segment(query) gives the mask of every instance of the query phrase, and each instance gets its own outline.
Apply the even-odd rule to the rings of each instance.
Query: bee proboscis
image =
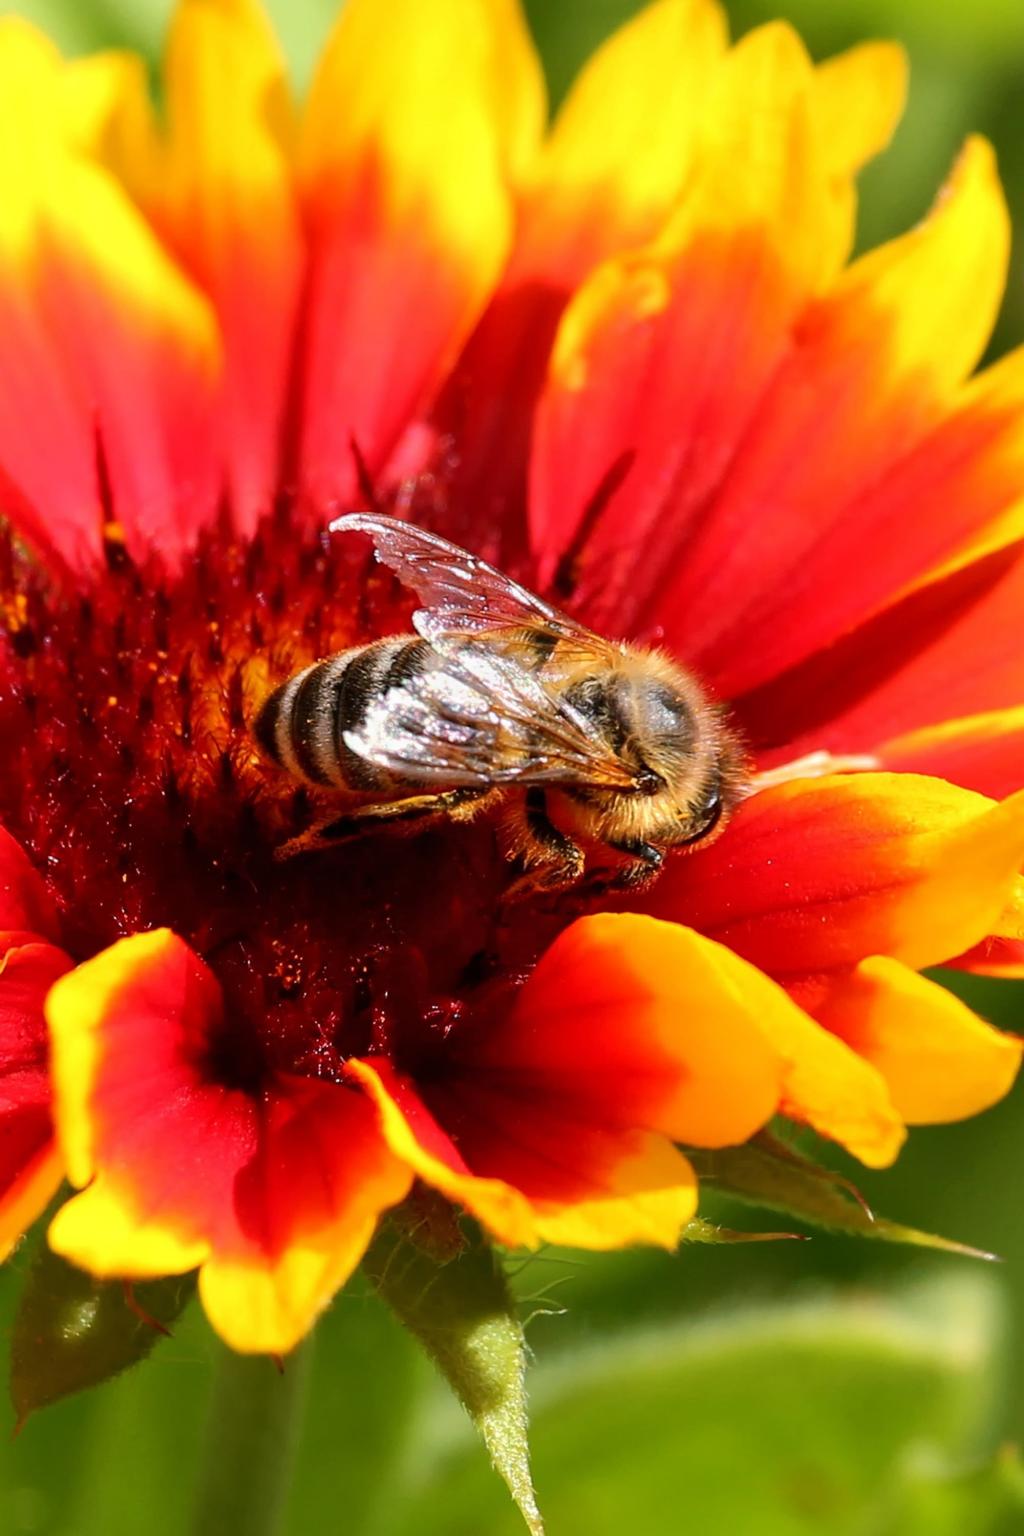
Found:
[[[376,557],[417,594],[422,606],[413,616],[414,633],[389,636],[321,659],[287,679],[266,699],[254,728],[264,752],[296,778],[362,800],[314,826],[280,850],[285,854],[328,847],[377,827],[412,831],[445,817],[463,821],[502,805],[504,848],[526,869],[517,890],[559,889],[581,880],[590,850],[603,850],[592,883],[618,887],[642,886],[659,871],[669,850],[711,837],[742,791],[741,754],[719,708],[690,673],[657,651],[603,639],[470,553],[408,523],[376,513],[353,513],[331,523],[332,533],[366,533],[373,541]]]

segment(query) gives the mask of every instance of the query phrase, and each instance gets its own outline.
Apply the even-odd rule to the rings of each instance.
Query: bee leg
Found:
[[[447,817],[454,820],[467,820],[484,808],[484,802],[497,798],[499,791],[489,786],[479,788],[467,787],[435,794],[416,795],[393,801],[363,805],[339,817],[325,818],[275,850],[275,859],[280,861],[302,853],[329,848],[361,837],[377,829],[403,830],[411,823],[423,823]]]
[[[554,891],[576,884],[583,872],[585,859],[582,848],[571,838],[554,826],[547,814],[545,792],[535,786],[527,791],[523,805],[521,833],[525,846],[522,854],[527,865],[526,871],[504,892],[504,902],[515,901],[539,892]]]
[[[597,869],[585,884],[586,893],[590,895],[623,890],[636,891],[642,889],[654,880],[663,868],[666,856],[663,849],[640,839],[629,839],[609,843],[608,846],[618,852],[629,856],[628,861],[615,869]]]

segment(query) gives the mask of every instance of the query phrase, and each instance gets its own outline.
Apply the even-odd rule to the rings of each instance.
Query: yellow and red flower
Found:
[[[1021,1048],[918,972],[940,962],[1024,975],[1024,654],[1024,351],[972,379],[1006,278],[1008,225],[990,149],[970,140],[934,213],[909,234],[850,264],[857,169],[886,143],[903,101],[900,51],[871,44],[815,68],[788,27],[762,27],[731,49],[712,0],[658,0],[602,47],[546,132],[543,81],[516,0],[347,0],[303,109],[294,109],[269,26],[251,0],[181,0],[172,27],[160,119],[136,58],[114,53],[68,62],[23,22],[0,27],[0,579],[5,631],[0,658],[0,927],[0,1239],[8,1243],[52,1194],[61,1166],[78,1190],[50,1227],[54,1247],[97,1274],[138,1277],[196,1268],[213,1325],[240,1350],[289,1349],[359,1261],[380,1215],[424,1179],[509,1245],[675,1243],[696,1208],[695,1175],[678,1147],[741,1143],[780,1111],[884,1167],[912,1124],[968,1116],[1000,1098],[1015,1077]],[[281,865],[272,852],[310,816],[309,798],[259,757],[248,727],[270,687],[310,659],[406,626],[408,595],[322,530],[370,491],[375,502],[482,552],[607,632],[663,643],[728,700],[763,784],[713,845],[676,860],[636,911],[501,909],[507,871],[488,826],[469,825]],[[778,768],[817,752],[876,771],[771,779]]]

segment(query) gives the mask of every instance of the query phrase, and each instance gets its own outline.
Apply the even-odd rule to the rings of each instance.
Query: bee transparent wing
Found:
[[[493,783],[500,755],[500,723],[491,699],[476,680],[460,675],[460,669],[444,667],[425,674],[402,686],[390,689],[370,706],[359,729],[343,733],[346,745],[358,755],[401,778],[460,787]]]
[[[412,616],[415,629],[445,661],[390,691],[370,709],[361,729],[344,737],[350,749],[389,771],[455,784],[572,782],[580,785],[633,788],[633,775],[554,686],[549,686],[529,667],[531,641],[548,639],[564,662],[590,660],[597,666],[613,651],[608,642],[575,622],[490,565],[436,535],[384,515],[356,513],[343,516],[330,524],[332,532],[362,532],[372,538],[375,555],[418,595],[424,606]]]
[[[539,630],[559,640],[585,646],[591,651],[608,651],[608,642],[547,604],[524,587],[474,555],[429,532],[385,515],[356,513],[343,516],[330,524],[331,532],[361,532],[372,538],[375,556],[417,594],[424,606],[412,616],[416,632],[442,650],[453,638],[525,627]]]
[[[359,730],[345,732],[345,744],[358,755],[403,778],[454,786],[558,783],[627,788],[634,783],[629,769],[587,730],[586,722],[521,666],[513,649],[504,650],[492,640],[485,645],[444,655],[441,664],[390,690],[370,707]]]

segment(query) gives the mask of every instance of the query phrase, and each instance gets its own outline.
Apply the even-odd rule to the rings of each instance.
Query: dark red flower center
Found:
[[[80,961],[127,934],[166,925],[184,937],[216,972],[226,997],[222,1034],[210,1048],[219,1077],[255,1087],[269,1070],[335,1078],[348,1055],[383,1048],[402,1059],[427,1055],[457,1021],[464,994],[519,969],[569,916],[502,913],[499,898],[509,876],[490,825],[447,826],[412,837],[379,835],[327,852],[277,862],[274,851],[321,810],[313,795],[260,755],[250,725],[270,688],[317,656],[409,628],[410,596],[358,546],[298,529],[287,507],[266,520],[251,543],[219,530],[207,534],[178,576],[136,568],[113,543],[105,573],[75,589],[53,583],[7,534],[0,550],[0,592],[6,632],[0,652],[0,820],[28,849],[59,905],[65,947]]]

